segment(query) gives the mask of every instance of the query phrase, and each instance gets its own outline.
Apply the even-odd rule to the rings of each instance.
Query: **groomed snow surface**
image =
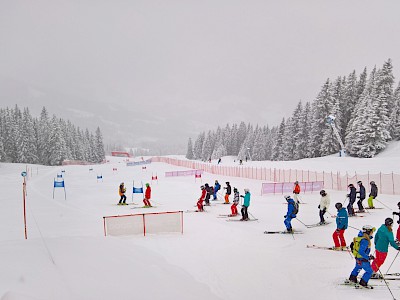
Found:
[[[27,226],[28,240],[24,239],[22,188],[21,172],[27,167],[21,164],[0,164],[0,259],[0,300],[29,299],[163,299],[167,300],[190,299],[393,299],[385,285],[372,290],[359,290],[338,284],[348,277],[355,263],[348,252],[338,252],[305,248],[309,244],[333,246],[332,235],[335,229],[335,220],[327,214],[326,219],[332,223],[326,226],[308,229],[296,219],[292,221],[293,228],[304,233],[293,235],[264,235],[264,230],[284,230],[283,218],[287,209],[283,195],[260,196],[261,181],[204,174],[201,182],[191,177],[164,177],[165,172],[185,169],[161,163],[152,163],[143,171],[141,166],[127,167],[121,158],[110,158],[110,163],[92,166],[71,166],[61,167],[27,166],[31,173],[27,183]],[[184,235],[174,233],[142,236],[104,237],[102,216],[182,210],[193,210],[200,193],[200,185],[206,183],[213,184],[216,179],[224,186],[227,180],[243,194],[244,187],[251,190],[250,216],[259,219],[253,222],[227,222],[225,218],[218,218],[218,214],[230,214],[230,206],[221,204],[221,200],[212,202],[205,213],[184,213]],[[343,170],[364,172],[371,165],[371,171],[400,172],[393,167],[399,166],[398,150],[374,159],[358,159],[331,157],[287,163],[249,162],[248,165],[311,169],[330,171]],[[151,182],[151,175],[157,174],[159,180],[152,183],[152,198],[155,209],[133,209],[133,205],[117,206],[119,183],[126,182],[128,203],[132,201],[132,179],[136,184]],[[350,218],[349,225],[358,228],[368,224],[379,227],[386,217],[391,217],[400,196],[379,195],[376,207],[382,207],[360,217]],[[297,217],[306,225],[319,222],[318,211],[319,193],[302,194],[303,204]],[[65,169],[66,201],[62,188],[57,188],[53,200],[53,179]],[[329,213],[336,214],[334,204],[345,200],[345,192],[327,190],[332,199]],[[400,298],[400,281],[389,281],[394,297]],[[397,253],[390,247],[388,257],[382,269],[385,273]],[[348,245],[359,231],[349,228],[345,234]],[[389,272],[400,272],[400,259],[396,259]],[[228,165],[238,164],[233,159],[224,157],[221,164]],[[134,202],[142,204],[140,195],[134,194]],[[97,182],[97,175],[103,175],[103,182]],[[369,283],[383,284],[380,280]],[[369,193],[369,184],[365,184]]]

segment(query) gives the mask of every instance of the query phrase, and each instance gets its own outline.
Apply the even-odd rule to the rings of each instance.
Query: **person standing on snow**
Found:
[[[398,251],[399,247],[394,240],[393,231],[392,233],[393,218],[386,218],[385,221],[378,230],[375,236],[375,258],[372,263],[372,269],[374,273],[372,274],[372,278],[380,278],[380,275],[376,274],[381,266],[385,261],[388,253],[388,248],[389,244]]]
[[[298,203],[300,203],[300,197],[299,199],[300,190],[300,186],[298,181],[295,181],[294,186],[293,192],[294,196],[294,200]]]
[[[399,243],[400,241],[400,225],[399,225],[397,230],[396,237],[396,243]],[[397,205],[399,209],[399,212],[393,212],[393,215],[395,215],[399,216],[399,221],[398,219],[397,224],[400,224],[400,203],[399,201]]]
[[[208,183],[205,183],[206,196],[205,197],[205,206],[210,206],[210,201],[211,191],[210,187]]]
[[[214,188],[213,199],[213,200],[217,200],[217,194],[221,187],[221,186],[218,181],[219,180],[215,180]]]
[[[357,183],[359,187],[359,191],[356,193],[360,195],[356,198],[360,198],[359,199],[357,202],[359,212],[364,212],[364,208],[362,202],[366,197],[366,192],[365,188],[362,183],[363,182],[359,181]]]
[[[229,182],[226,182],[226,187],[223,188],[226,189],[225,200],[224,204],[230,204],[229,197],[231,193],[231,187]]]
[[[319,211],[320,223],[318,224],[322,225],[326,223],[325,222],[324,215],[329,208],[330,202],[330,198],[328,194],[327,194],[325,190],[321,190],[320,192],[321,198],[319,206],[318,204]]]
[[[206,191],[204,186],[203,185],[200,187],[202,192],[200,198],[198,200],[197,204],[198,210],[196,211],[200,212],[203,212],[204,210],[203,206],[203,202],[206,196]]]
[[[291,221],[294,217],[295,219],[297,214],[296,209],[297,211],[295,201],[288,195],[284,196],[288,204],[287,212],[285,216],[283,217],[285,218],[284,223],[286,227],[288,232],[292,232],[293,231],[292,228]]]
[[[241,209],[242,219],[239,220],[243,221],[247,221],[249,220],[248,213],[248,208],[250,205],[250,199],[251,195],[249,189],[244,189],[245,195],[240,195],[240,197],[244,198],[242,207]]]
[[[374,209],[375,208],[373,204],[373,199],[375,199],[378,195],[378,189],[374,181],[371,181],[370,183],[371,187],[369,196],[368,201],[368,205],[370,209]]]
[[[125,195],[126,189],[124,185],[124,182],[122,182],[119,187],[119,194],[121,198],[120,199],[118,205],[127,205],[126,202],[126,197]]]
[[[231,216],[235,216],[238,215],[237,207],[239,203],[240,198],[239,193],[237,189],[237,188],[234,187],[233,192],[234,190],[234,196],[233,203],[231,207]]]
[[[145,196],[143,200],[145,207],[152,207],[151,202],[150,204],[151,194],[151,188],[148,182],[147,184],[146,182],[145,187],[146,185]]]
[[[336,226],[337,227],[334,233],[333,232],[334,248],[336,250],[342,250],[346,249],[346,242],[344,237],[344,233],[345,231],[348,227],[348,215],[346,209],[341,205],[343,204],[339,202],[335,204],[335,208],[337,209]]]
[[[356,189],[353,184],[350,184],[348,185],[349,189],[349,194],[347,194],[347,196],[349,199],[349,203],[347,207],[348,215],[350,217],[355,216],[353,205],[355,203],[356,197]]]
[[[371,267],[370,260],[374,259],[374,256],[370,255],[371,245],[371,241],[375,228],[369,225],[364,225],[358,235],[358,237],[354,238],[353,247],[353,254],[356,260],[356,264],[349,277],[349,281],[356,283],[358,284],[357,277],[361,269],[365,271],[359,283],[361,285],[365,287],[368,286],[368,282],[372,275],[373,271]]]

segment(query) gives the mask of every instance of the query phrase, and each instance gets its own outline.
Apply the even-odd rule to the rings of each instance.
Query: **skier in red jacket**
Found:
[[[151,192],[151,188],[149,184],[150,183],[146,183],[146,187],[145,196],[143,200],[145,207],[152,207],[151,202],[150,204]]]
[[[204,211],[203,206],[203,202],[206,196],[206,192],[207,193],[203,185],[201,187],[202,192],[201,196],[198,200],[197,204],[198,210],[196,211],[200,212]]]

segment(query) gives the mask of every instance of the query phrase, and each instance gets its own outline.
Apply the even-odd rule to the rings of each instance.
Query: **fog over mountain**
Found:
[[[400,31],[400,1],[294,1],[241,1],[237,0],[205,1],[121,1],[53,1],[1,0],[0,8],[0,106],[28,106],[33,114],[38,114],[44,105],[49,112],[93,130],[100,125],[106,143],[118,143],[125,146],[140,146],[184,153],[188,138],[217,127],[242,121],[261,124],[278,125],[282,118],[290,115],[299,100],[310,101],[314,99],[326,79],[346,76],[355,69],[359,74],[366,66],[369,70],[391,57],[397,82],[400,77],[400,40],[396,37]]]

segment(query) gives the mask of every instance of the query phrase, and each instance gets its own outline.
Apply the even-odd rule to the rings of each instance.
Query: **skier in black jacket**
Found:
[[[366,197],[366,192],[365,188],[362,183],[363,182],[359,181],[357,183],[359,187],[359,191],[356,192],[360,195],[356,198],[360,198],[359,199],[357,202],[358,208],[361,213],[362,211],[363,213],[364,209],[362,202]]]
[[[355,203],[356,197],[356,189],[353,184],[349,184],[348,186],[350,190],[349,194],[347,194],[347,197],[349,197],[349,203],[347,207],[348,215],[350,217],[355,215],[353,205]]]

